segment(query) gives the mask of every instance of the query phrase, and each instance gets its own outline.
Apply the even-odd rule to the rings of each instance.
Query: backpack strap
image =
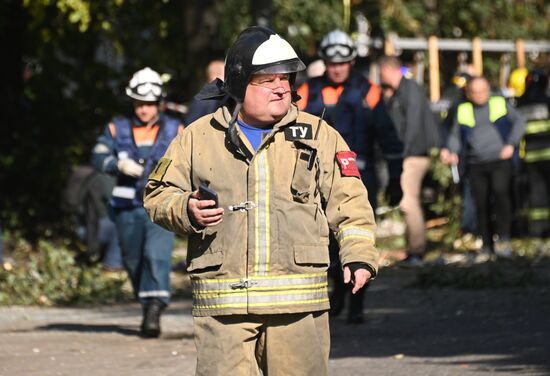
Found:
[[[132,125],[130,119],[126,117],[115,117],[112,122],[115,125],[116,133],[115,137],[117,153],[118,153],[117,157],[120,159],[125,158],[130,158],[137,161],[137,148],[134,141],[133,134]]]

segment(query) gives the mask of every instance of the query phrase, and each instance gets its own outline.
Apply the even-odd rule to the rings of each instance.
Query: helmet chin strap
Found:
[[[231,142],[236,146],[239,147],[240,144],[235,125],[236,121],[237,121],[238,115],[243,106],[242,102],[237,102],[237,103],[232,114],[232,117],[228,125],[228,131]]]

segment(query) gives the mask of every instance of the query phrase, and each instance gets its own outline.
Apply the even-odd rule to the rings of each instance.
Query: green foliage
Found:
[[[433,35],[443,38],[460,38],[471,39],[476,36],[485,39],[547,39],[550,34],[550,7],[546,0],[524,0],[520,1],[500,0],[479,0],[466,2],[459,0],[438,1],[434,0],[380,0],[376,2],[380,10],[380,26],[385,33],[394,32],[401,37],[425,37]],[[500,53],[484,53],[483,60],[483,72],[494,86],[498,83]],[[452,65],[448,67],[443,55],[440,68],[447,76],[455,73],[455,53],[445,53]],[[368,8],[370,2],[364,1],[362,7]],[[510,66],[515,67],[513,55]]]
[[[431,160],[431,173],[432,177],[438,184],[438,188],[436,194],[436,201],[429,208],[439,216],[447,217],[447,222],[445,230],[440,240],[446,249],[452,249],[453,242],[460,236],[460,220],[462,201],[460,193],[452,180],[452,174],[449,166],[442,163],[439,157],[439,150],[433,149],[430,154]]]
[[[273,26],[275,30],[285,36],[292,45],[299,51],[308,55],[314,55],[316,52],[316,44],[325,33],[337,28],[343,29],[343,12],[342,1],[329,0],[320,2],[316,2],[305,0],[296,1],[288,0],[274,0],[274,5],[275,13],[273,19]]]
[[[295,1],[289,0],[273,0],[273,29],[287,39],[295,49],[303,55],[313,56],[316,52],[316,44],[323,35],[333,29],[343,27],[343,15],[342,2],[337,0],[327,0],[319,2],[315,2],[304,0]],[[241,31],[245,28],[252,25],[252,18],[250,14],[250,2],[246,0],[230,0],[219,3],[219,14],[224,15],[220,20],[220,37],[223,44],[230,45]]]
[[[466,2],[458,0],[439,1],[433,0],[379,0],[378,4],[380,8],[382,28],[386,31],[393,31],[402,36],[422,36],[434,35],[446,38],[471,38],[476,36],[489,39],[514,39],[518,38],[541,39],[547,38],[549,33],[550,11],[547,1],[541,0],[524,0],[520,1],[498,0],[481,0]]]
[[[95,302],[109,303],[122,301],[131,298],[121,289],[125,280],[108,278],[98,266],[79,265],[75,260],[74,254],[65,247],[45,241],[40,241],[36,250],[33,250],[29,243],[18,239],[14,245],[14,250],[10,253],[15,256],[13,268],[0,268],[0,305],[28,305],[79,304]]]
[[[117,0],[94,2],[87,0],[66,0],[62,1],[25,1],[22,10],[26,21],[21,53],[26,65],[23,97],[16,102],[22,106],[15,109],[16,119],[1,142],[0,169],[4,174],[0,175],[3,226],[22,230],[25,238],[33,240],[65,232],[67,227],[59,206],[60,196],[72,166],[88,162],[91,150],[96,138],[111,116],[131,111],[130,103],[123,94],[128,79],[134,71],[148,65],[159,71],[182,77],[184,69],[184,54],[180,27],[183,16],[183,2],[173,1],[143,2],[135,0]],[[2,13],[0,21],[7,21]],[[12,76],[20,76],[19,72],[13,72]]]
[[[242,30],[251,25],[252,19],[250,12],[250,2],[245,0],[229,0],[218,3],[218,13],[225,16],[220,18],[219,22],[220,22],[219,28],[220,32],[219,38],[222,44],[226,46],[230,46]]]
[[[4,227],[21,230],[24,237],[31,240],[62,234],[67,226],[59,207],[59,197],[72,166],[87,162],[96,137],[111,116],[131,111],[123,89],[132,73],[146,65],[173,77],[168,91],[179,101],[188,100],[202,85],[203,70],[209,60],[221,57],[239,32],[253,22],[250,12],[252,2],[247,0],[207,0],[198,2],[122,0],[93,1],[89,0],[12,0],[2,2],[0,16],[1,32],[8,30],[15,53],[7,52],[5,58],[11,68],[6,76],[11,81],[7,93],[2,92],[15,115],[5,118],[9,130],[0,140],[0,185],[2,201],[0,216]],[[442,37],[525,38],[547,38],[549,34],[550,9],[544,0],[490,1],[381,0],[375,1],[351,1],[352,13],[363,10],[371,22],[373,29],[388,32],[395,31],[401,36],[437,35]],[[344,27],[343,1],[272,0],[272,27],[292,43],[306,62],[314,58],[317,43],[324,34],[332,29]],[[495,56],[484,59],[486,71],[496,77],[498,62]],[[27,66],[24,83],[20,69],[24,60]]]

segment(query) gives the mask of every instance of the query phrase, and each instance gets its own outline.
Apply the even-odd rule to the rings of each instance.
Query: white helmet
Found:
[[[158,102],[163,95],[163,84],[160,75],[155,71],[148,67],[135,72],[126,88],[126,94],[130,97],[137,100],[148,102]]]
[[[355,44],[349,35],[343,31],[339,30],[333,30],[324,36],[320,44],[318,55],[324,60],[333,63],[340,63],[352,61],[356,57],[357,53],[355,46]]]

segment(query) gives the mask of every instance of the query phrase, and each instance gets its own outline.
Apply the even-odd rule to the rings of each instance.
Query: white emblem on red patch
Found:
[[[339,165],[342,176],[352,177],[356,177],[362,179],[357,165],[356,158],[356,153],[349,151],[336,152],[336,158]]]

